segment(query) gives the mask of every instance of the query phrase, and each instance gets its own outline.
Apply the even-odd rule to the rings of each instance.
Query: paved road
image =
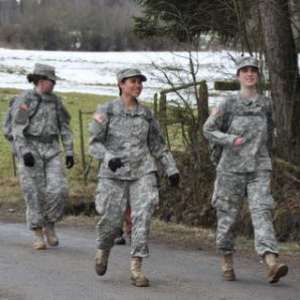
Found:
[[[300,264],[294,264],[291,268],[289,275],[276,285],[272,286],[266,282],[264,267],[258,259],[237,256],[236,269],[238,281],[234,282],[222,282],[220,275],[219,257],[212,253],[196,250],[184,250],[166,245],[153,240],[150,243],[151,257],[145,261],[145,273],[149,277],[151,286],[147,288],[137,288],[131,285],[129,277],[129,246],[118,246],[113,248],[107,274],[103,277],[96,276],[93,265],[95,252],[94,245],[95,234],[93,230],[64,227],[57,229],[62,243],[58,248],[49,248],[45,251],[34,251],[31,247],[32,238],[30,232],[26,229],[25,224],[5,224],[0,222],[0,300],[8,299],[13,300],[115,300],[204,300],[296,300],[300,300]]]

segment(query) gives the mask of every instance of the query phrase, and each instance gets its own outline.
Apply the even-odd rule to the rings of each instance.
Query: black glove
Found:
[[[179,183],[179,178],[180,178],[178,173],[177,173],[175,174],[174,174],[170,176],[169,177],[170,185],[173,187],[177,187]]]
[[[74,165],[74,160],[73,156],[67,156],[66,159],[66,165],[67,169],[69,169],[73,167]]]
[[[30,152],[26,153],[23,156],[24,165],[27,167],[32,167],[34,166],[34,162],[35,162],[33,154]]]
[[[113,158],[109,161],[108,165],[110,169],[114,172],[119,168],[123,167],[124,165],[121,160],[120,158]]]

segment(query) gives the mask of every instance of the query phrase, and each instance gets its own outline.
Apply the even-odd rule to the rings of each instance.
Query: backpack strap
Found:
[[[226,134],[232,122],[234,115],[233,110],[234,112],[234,107],[236,104],[238,98],[237,95],[235,95],[231,97],[226,99],[225,106],[225,110],[221,126],[220,131]],[[209,142],[210,159],[215,166],[217,166],[221,157],[223,149],[223,146],[212,142]]]
[[[223,119],[221,127],[221,132],[226,133],[228,130],[232,122],[234,115],[234,111],[238,97],[239,96],[235,95],[227,99],[225,109],[226,107],[226,111],[224,113]]]
[[[37,94],[35,94],[38,99],[38,102],[36,107],[33,113],[33,115],[32,113],[29,117],[29,120],[33,118],[36,114],[37,113],[39,108],[42,101],[42,99],[41,95],[40,95],[36,93]]]
[[[107,108],[107,121],[105,131],[105,137],[104,139],[106,142],[107,138],[108,132],[110,120],[112,115],[113,115],[113,103],[111,102],[109,102]]]
[[[107,121],[105,131],[105,137],[104,139],[106,142],[108,133],[109,128],[109,124],[112,116],[113,114],[113,102],[109,102],[107,108],[106,115],[107,113]],[[144,109],[146,113],[146,118],[149,123],[153,118],[153,117],[152,113],[150,109],[144,106],[142,106]],[[149,136],[149,131],[148,133],[148,138]]]

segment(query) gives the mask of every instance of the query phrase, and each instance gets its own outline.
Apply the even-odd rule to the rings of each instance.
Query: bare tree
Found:
[[[289,1],[285,0],[259,0],[259,7],[265,44],[265,50],[270,77],[272,96],[275,106],[277,129],[277,154],[284,159],[299,164],[300,160],[300,85],[298,62],[298,58],[291,23],[291,19],[289,7]]]

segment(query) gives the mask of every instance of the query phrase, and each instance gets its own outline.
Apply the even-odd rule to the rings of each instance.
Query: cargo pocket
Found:
[[[98,214],[102,216],[105,214],[106,208],[109,202],[110,194],[109,189],[107,189],[104,182],[102,181],[100,181],[97,188],[96,193],[95,204],[95,208]]]
[[[149,173],[150,186],[151,202],[154,209],[159,205],[159,197],[157,181],[157,177],[155,173],[151,173],[150,175]]]

